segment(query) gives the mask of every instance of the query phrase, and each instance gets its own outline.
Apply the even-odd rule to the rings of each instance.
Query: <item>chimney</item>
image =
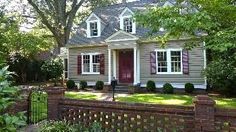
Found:
[[[126,2],[126,0],[122,0],[122,3],[125,4]]]

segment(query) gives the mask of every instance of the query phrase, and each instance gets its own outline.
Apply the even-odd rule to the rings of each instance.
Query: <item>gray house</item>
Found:
[[[132,18],[133,14],[138,10],[145,10],[147,5],[156,6],[170,6],[175,3],[169,1],[164,3],[160,2],[155,2],[152,0],[141,0],[143,1],[138,1],[111,5],[94,10],[86,20],[78,26],[77,32],[69,41],[67,46],[69,54],[68,55],[68,78],[78,82],[81,80],[86,80],[89,85],[95,85],[96,81],[100,80],[105,82],[105,84],[109,84],[114,76],[117,79],[119,84],[124,84],[131,85],[141,84],[141,86],[145,86],[148,80],[152,80],[156,82],[156,87],[161,87],[167,82],[172,84],[176,88],[184,88],[184,84],[188,82],[193,83],[196,88],[206,89],[206,80],[201,74],[206,64],[205,50],[203,48],[203,44],[200,46],[188,51],[184,49],[184,42],[188,41],[188,39],[169,40],[165,49],[161,48],[160,42],[148,41],[146,36],[149,30],[137,25],[135,21]],[[160,35],[164,29],[160,29]]]

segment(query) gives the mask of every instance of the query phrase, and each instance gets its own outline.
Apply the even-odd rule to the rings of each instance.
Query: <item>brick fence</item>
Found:
[[[197,131],[207,131],[211,132],[216,131],[236,131],[236,109],[230,109],[216,108],[215,103],[212,99],[205,95],[198,95],[194,101],[194,106],[184,106],[162,105],[149,104],[129,103],[114,102],[100,101],[82,100],[68,99],[64,98],[64,90],[60,89],[51,89],[47,90],[48,96],[48,120],[60,120],[65,119],[74,122],[78,122],[82,123],[87,126],[96,121],[101,123],[103,127],[109,130],[114,131],[180,131],[184,131],[188,132]],[[20,107],[19,105],[14,108]],[[24,109],[21,106],[20,109]]]
[[[95,121],[101,123],[103,127],[113,131],[236,131],[236,109],[221,109],[215,107],[215,101],[205,95],[200,95],[195,98],[193,107],[179,106],[158,105],[150,104],[126,103],[117,102],[97,101],[66,99],[64,97],[64,90],[58,90],[60,89],[48,92],[49,115],[49,119],[65,119],[74,122],[80,122],[88,125]]]

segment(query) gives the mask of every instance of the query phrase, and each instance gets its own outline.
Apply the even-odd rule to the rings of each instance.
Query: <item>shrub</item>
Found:
[[[169,83],[167,83],[163,85],[163,93],[167,94],[171,94],[174,93],[174,89],[172,85]]]
[[[192,93],[194,90],[195,89],[193,84],[191,83],[186,83],[185,86],[185,92],[188,93]]]
[[[56,82],[60,79],[58,78],[62,77],[63,71],[63,64],[61,59],[59,58],[55,58],[45,61],[45,63],[41,66],[41,70],[47,75],[49,79],[53,79],[54,83],[55,86],[56,84]]]
[[[18,130],[16,129],[18,128],[26,125],[26,117],[25,117],[23,112],[19,112],[15,114],[13,114],[7,113],[12,104],[16,103],[15,102],[15,100],[19,99],[19,91],[20,91],[18,87],[14,87],[8,79],[11,78],[12,78],[12,72],[10,72],[8,71],[8,67],[2,67],[4,68],[0,69],[0,107],[0,131],[3,132],[10,132]]]
[[[147,90],[148,91],[152,91],[153,93],[156,89],[156,86],[154,81],[149,80],[146,85],[147,87],[146,86]]]
[[[220,59],[218,60],[212,61],[207,67],[204,72],[204,74],[207,78],[210,85],[211,86],[215,89],[212,89],[220,92],[220,93],[225,95],[228,96],[235,96],[236,94],[236,72],[235,63],[228,61],[224,59]]]
[[[97,90],[102,90],[104,86],[104,82],[102,81],[97,81],[96,84],[96,86],[95,86]]]
[[[94,122],[88,127],[86,128],[83,124],[79,122],[80,123],[75,123],[73,124],[69,122],[65,121],[47,121],[42,123],[44,124],[40,126],[39,131],[42,132],[62,132],[60,131],[65,132],[63,131],[68,132],[102,132],[104,131],[100,123]]]
[[[80,80],[79,87],[79,88],[83,90],[84,89],[87,87],[87,82],[83,80],[81,82]]]
[[[75,87],[75,82],[72,80],[68,80],[66,83],[67,88],[70,89],[74,89]]]

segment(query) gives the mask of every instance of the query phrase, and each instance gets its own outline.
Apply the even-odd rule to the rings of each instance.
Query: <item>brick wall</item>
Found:
[[[64,98],[64,89],[47,89],[48,97],[48,120],[60,120],[65,119],[74,122],[80,122],[85,124],[83,125],[89,125],[95,121],[100,122],[103,126],[105,128],[112,131],[167,131],[184,131],[188,132],[197,131],[236,131],[236,109],[230,109],[216,108],[215,103],[212,99],[205,95],[198,95],[194,101],[194,106],[190,107],[182,106],[146,104],[130,103],[115,102],[99,101],[83,100],[67,99]],[[22,108],[26,108],[27,102],[24,103],[19,103],[14,107],[16,111],[17,110]]]

